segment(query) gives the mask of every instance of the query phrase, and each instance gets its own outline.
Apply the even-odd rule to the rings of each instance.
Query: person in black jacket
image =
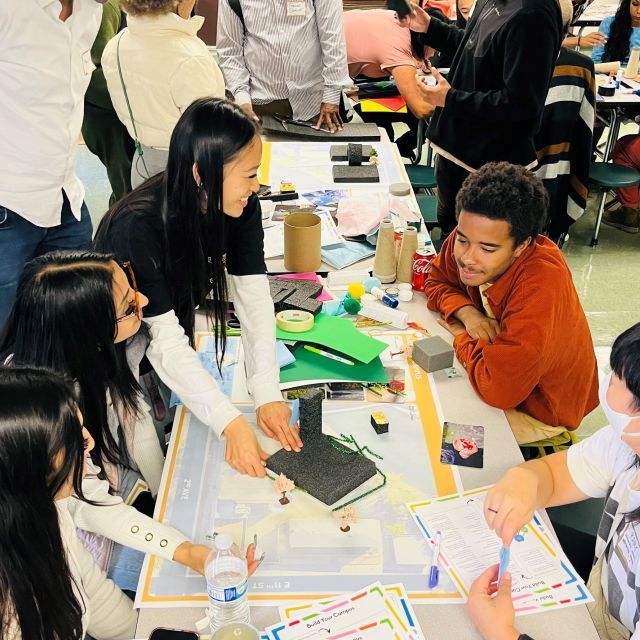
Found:
[[[549,84],[564,33],[562,16],[558,0],[478,0],[465,30],[441,22],[414,5],[412,14],[402,22],[413,31],[421,32],[425,44],[453,56],[448,82],[435,69],[433,74],[437,81],[436,86],[418,85],[424,96],[437,107],[430,124],[427,135],[438,154],[436,169],[438,192],[438,218],[444,238],[455,228],[455,197],[464,179],[488,161],[505,161],[531,168],[537,163],[533,136],[537,132]],[[569,22],[571,6],[569,1],[565,24]]]

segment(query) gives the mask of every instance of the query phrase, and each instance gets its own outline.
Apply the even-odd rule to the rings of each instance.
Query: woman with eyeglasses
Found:
[[[279,390],[279,368],[276,357],[274,309],[266,276],[260,204],[255,194],[259,187],[258,172],[263,148],[256,122],[235,104],[222,100],[207,98],[194,101],[181,116],[172,134],[166,171],[147,181],[111,208],[101,222],[94,241],[97,250],[110,252],[132,264],[140,287],[149,298],[144,320],[151,338],[145,354],[157,374],[195,416],[226,439],[226,460],[234,469],[252,476],[265,477],[263,462],[267,457],[258,444],[257,437],[243,415],[220,390],[214,378],[206,371],[193,348],[196,310],[209,296],[211,323],[216,327],[217,362],[221,363],[226,349],[226,325],[229,294],[233,295],[234,308],[241,324],[248,388],[254,400],[258,425],[267,436],[277,438],[285,449],[299,451],[302,445],[296,428],[288,425],[291,413]]]
[[[33,368],[0,368],[0,517],[0,638],[14,640],[83,640],[86,633],[101,640],[125,640],[134,637],[137,618],[130,600],[102,572],[77,538],[70,508],[75,503],[84,503],[83,480],[94,440],[83,426],[83,417],[74,396],[74,385],[59,373]]]
[[[137,381],[137,369],[148,342],[146,334],[139,331],[147,298],[134,287],[135,279],[130,265],[119,266],[112,257],[88,251],[51,252],[26,264],[20,280],[16,298],[0,340],[0,363],[9,366],[36,366],[49,368],[73,378],[79,393],[79,408],[92,432],[94,443],[82,492],[98,506],[75,500],[70,508],[77,528],[95,535],[82,534],[97,561],[123,589],[135,591],[144,553],[152,553],[166,559],[178,561],[202,573],[209,549],[202,545],[194,545],[179,531],[159,523],[122,501],[138,495],[139,488],[146,485],[153,496],[157,495],[164,461],[157,434]]]

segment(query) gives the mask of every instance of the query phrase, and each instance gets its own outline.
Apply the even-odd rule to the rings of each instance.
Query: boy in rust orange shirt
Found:
[[[571,442],[569,431],[577,429],[582,419],[598,405],[598,373],[590,331],[567,265],[559,248],[546,237],[538,235],[546,216],[548,197],[541,180],[522,167],[503,162],[487,164],[466,179],[457,196],[458,225],[432,264],[425,286],[428,308],[443,315],[440,324],[452,333],[457,358],[465,368],[473,387],[486,403],[504,410],[519,444],[532,446],[538,453],[549,452]]]

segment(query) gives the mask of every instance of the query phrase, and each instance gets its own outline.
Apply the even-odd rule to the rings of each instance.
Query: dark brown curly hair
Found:
[[[456,197],[456,209],[458,217],[461,210],[485,216],[493,220],[503,220],[511,224],[511,235],[514,240],[514,246],[518,246],[528,238],[535,239],[540,232],[547,217],[549,199],[548,194],[541,180],[524,167],[504,162],[491,162],[484,165],[476,172],[470,174],[464,182]]]

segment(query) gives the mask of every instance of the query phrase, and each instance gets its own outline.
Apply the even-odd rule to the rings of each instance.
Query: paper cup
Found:
[[[315,271],[321,266],[321,218],[315,214],[309,213],[292,213],[284,218],[284,265],[286,270],[293,272],[308,272]]]

